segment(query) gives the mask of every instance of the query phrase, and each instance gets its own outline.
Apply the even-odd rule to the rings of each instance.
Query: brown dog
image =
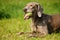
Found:
[[[32,20],[31,26],[32,34],[31,32],[32,35],[30,36],[36,36],[34,35],[42,36],[40,35],[44,36],[53,32],[59,28],[60,28],[60,17],[59,19],[60,15],[60,14],[54,15],[51,16],[51,15],[44,14],[43,11],[42,7],[40,6],[41,5],[35,2],[30,2],[32,3],[29,3],[25,6],[24,11],[25,13],[24,18],[25,20],[31,18]],[[31,15],[28,15],[26,14],[31,13]],[[36,34],[33,33],[38,33]]]

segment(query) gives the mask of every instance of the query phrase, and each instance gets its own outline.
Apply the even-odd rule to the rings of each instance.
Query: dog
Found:
[[[37,36],[35,35],[39,36],[47,36],[45,35],[50,34],[54,32],[58,29],[60,30],[60,17],[59,19],[60,15],[60,14],[52,15],[48,15],[43,13],[43,9],[39,3],[33,2],[31,2],[27,4],[24,8],[24,14],[25,12],[24,17],[25,21],[26,19],[30,19],[31,18],[32,19],[31,28],[32,31],[31,36]],[[32,15],[27,15],[29,13]],[[35,34],[35,33],[36,33],[37,34]]]

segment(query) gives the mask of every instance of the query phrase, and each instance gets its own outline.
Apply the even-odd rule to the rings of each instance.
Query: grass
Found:
[[[41,0],[0,0],[0,10],[1,12],[0,13],[3,12],[3,14],[8,14],[12,17],[8,19],[5,18],[0,20],[0,40],[60,40],[60,33],[56,33],[58,34],[54,33],[50,35],[46,35],[48,36],[42,38],[38,37],[36,38],[32,37],[30,38],[29,39],[27,35],[21,35],[21,36],[16,34],[19,32],[23,32],[21,31],[26,32],[30,31],[29,32],[31,31],[30,28],[29,24],[31,23],[31,20],[26,20],[26,21],[22,18],[24,17],[23,12],[23,7],[28,3],[34,1],[40,3],[44,10],[44,13],[48,14],[52,14],[50,15],[55,14],[56,14],[60,12],[60,0],[43,0],[45,1]]]
[[[29,26],[30,22],[30,20],[25,21],[18,18],[16,19],[8,19],[0,20],[0,40],[59,40],[60,38],[60,33],[56,34],[54,33],[50,35],[45,36],[47,37],[41,38],[40,37],[34,38],[35,37],[28,38],[28,36],[26,35],[17,35],[18,32],[23,32],[21,31],[26,32],[30,31],[29,32],[31,31]]]

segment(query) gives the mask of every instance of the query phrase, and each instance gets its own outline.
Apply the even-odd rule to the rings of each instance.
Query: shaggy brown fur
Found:
[[[53,33],[54,31],[59,32],[60,30],[60,17],[59,19],[60,15],[60,14],[54,14],[56,15],[52,15],[51,21],[50,24],[53,29]]]
[[[24,17],[24,19],[28,19],[31,18],[32,20],[31,26],[32,34],[31,32],[32,35],[31,36],[35,35],[34,36],[36,35],[41,36],[41,35],[44,36],[53,32],[59,28],[60,28],[60,17],[59,19],[60,15],[60,14],[52,15],[53,16],[45,14],[44,15],[42,7],[40,6],[41,5],[35,2],[30,2],[32,3],[28,3],[25,7],[24,9],[25,15],[29,12],[30,13],[31,13],[33,14],[29,16],[28,14],[27,17],[29,18]],[[37,34],[33,35],[35,34],[33,33],[39,33]]]

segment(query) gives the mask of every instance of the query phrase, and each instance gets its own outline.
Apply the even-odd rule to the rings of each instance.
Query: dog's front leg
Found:
[[[31,37],[36,36],[36,29],[35,25],[31,23],[30,28],[31,26],[31,32],[21,32],[17,33],[18,35],[29,34],[27,35]]]
[[[32,22],[30,26],[31,28],[31,32],[35,33],[36,31],[36,27]]]
[[[29,36],[34,37],[36,36],[36,31],[37,33],[36,27],[33,22],[32,24],[31,22],[30,28],[31,26],[31,34],[30,32]]]

